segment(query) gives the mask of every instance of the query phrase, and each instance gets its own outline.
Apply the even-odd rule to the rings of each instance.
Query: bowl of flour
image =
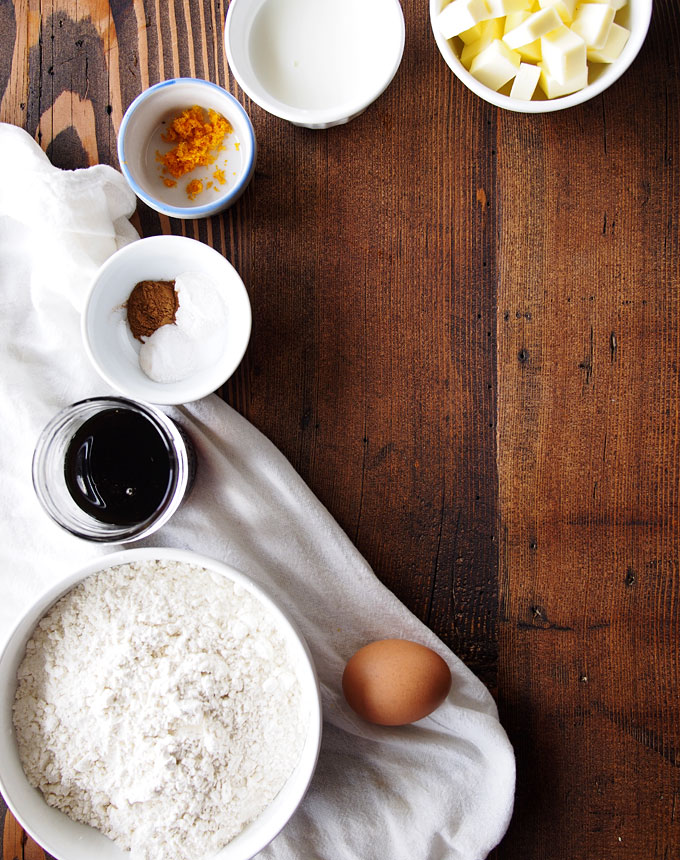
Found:
[[[142,548],[101,557],[60,582],[35,602],[16,626],[0,656],[0,788],[10,809],[34,840],[58,860],[247,860],[267,845],[288,821],[304,796],[315,769],[321,737],[320,691],[309,649],[287,614],[251,579],[222,563],[179,549]]]

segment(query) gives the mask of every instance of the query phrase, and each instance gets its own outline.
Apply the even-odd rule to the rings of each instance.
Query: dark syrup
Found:
[[[78,506],[89,515],[104,523],[122,526],[128,526],[143,522],[157,511],[170,492],[175,478],[176,464],[174,453],[152,421],[138,412],[122,408],[111,408],[102,411],[85,422],[72,437],[65,456],[65,479],[70,494]]]

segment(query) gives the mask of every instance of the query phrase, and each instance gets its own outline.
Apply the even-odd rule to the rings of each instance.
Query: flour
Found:
[[[40,789],[49,805],[101,830],[138,860],[202,860],[221,849],[272,801],[298,762],[307,724],[302,712],[300,686],[286,645],[267,609],[243,587],[203,569],[180,563],[155,561],[120,565],[89,577],[54,605],[36,627],[19,670],[14,719],[20,756],[29,782]]]

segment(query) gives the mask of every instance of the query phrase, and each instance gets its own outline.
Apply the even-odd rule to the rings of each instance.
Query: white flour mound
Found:
[[[20,755],[29,782],[41,790],[48,804],[105,833],[137,860],[202,860],[220,850],[272,801],[296,765],[303,745],[306,727],[299,683],[286,644],[265,606],[241,586],[203,569],[178,562],[153,561],[118,566],[91,576],[56,603],[37,625],[19,670],[14,719]]]

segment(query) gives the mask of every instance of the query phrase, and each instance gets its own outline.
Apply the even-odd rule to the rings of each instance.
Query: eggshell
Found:
[[[390,726],[407,724],[423,718],[440,706],[447,696],[451,686],[451,673],[445,661],[431,649],[418,643],[401,639],[386,639],[373,642],[358,650],[347,662],[342,679],[343,692],[350,707],[365,720],[381,725]]]

